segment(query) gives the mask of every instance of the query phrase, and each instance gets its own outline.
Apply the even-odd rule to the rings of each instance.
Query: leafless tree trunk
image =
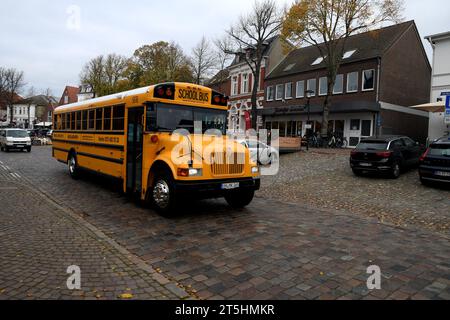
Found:
[[[231,45],[230,47],[222,48],[225,53],[237,55],[249,66],[253,75],[253,84],[251,101],[252,107],[252,127],[257,130],[258,106],[257,95],[261,69],[264,57],[264,53],[270,39],[279,34],[282,24],[282,18],[281,11],[273,0],[263,0],[255,3],[251,13],[240,17],[236,25],[231,27],[227,32]]]
[[[211,76],[211,72],[216,64],[216,58],[206,37],[202,37],[201,41],[193,48],[192,53],[191,60],[193,71],[194,78],[197,84],[203,84],[203,82],[206,78]]]
[[[15,69],[12,68],[8,69],[2,69],[1,73],[2,73],[1,77],[4,80],[0,80],[2,88],[3,94],[3,98],[7,106],[10,110],[10,124],[12,125],[14,113],[13,107],[16,98],[21,89],[25,86],[24,77],[24,73]]]

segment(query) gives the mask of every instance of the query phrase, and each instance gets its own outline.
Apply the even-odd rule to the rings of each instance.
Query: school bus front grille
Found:
[[[229,175],[238,175],[243,174],[245,165],[245,154],[237,153],[214,153],[211,157],[211,170],[212,174],[216,176]]]

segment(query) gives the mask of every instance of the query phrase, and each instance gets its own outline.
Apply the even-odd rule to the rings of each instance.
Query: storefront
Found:
[[[331,107],[327,132],[336,134],[346,138],[348,142],[348,147],[356,147],[362,138],[373,136],[377,133],[377,121],[380,107],[375,104],[371,106],[351,106],[345,107],[337,105]],[[296,107],[265,109],[264,112],[265,128],[269,130],[278,129],[280,133],[280,138],[299,137],[307,136],[312,133],[320,133],[322,130],[322,121],[323,107],[317,106],[311,106],[309,117],[308,115],[307,108],[303,106]]]

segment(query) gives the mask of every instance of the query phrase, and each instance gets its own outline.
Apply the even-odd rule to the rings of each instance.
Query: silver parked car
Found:
[[[30,136],[26,130],[18,129],[2,129],[0,132],[0,147],[1,151],[17,150],[26,150],[27,152],[31,152],[32,144]]]
[[[269,165],[278,161],[279,161],[279,151],[272,147],[262,142],[259,142],[255,140],[240,140],[237,142],[248,148],[250,152],[253,161],[259,164],[264,166]]]

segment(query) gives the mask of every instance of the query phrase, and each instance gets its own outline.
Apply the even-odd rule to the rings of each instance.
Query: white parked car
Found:
[[[240,140],[237,142],[248,148],[250,152],[253,161],[261,165],[269,165],[278,161],[279,161],[279,151],[272,147],[264,143],[260,142],[259,143],[255,140]]]
[[[8,151],[13,149],[18,150],[26,150],[27,152],[31,152],[32,144],[30,136],[26,130],[18,129],[0,129],[0,147],[1,151]]]

